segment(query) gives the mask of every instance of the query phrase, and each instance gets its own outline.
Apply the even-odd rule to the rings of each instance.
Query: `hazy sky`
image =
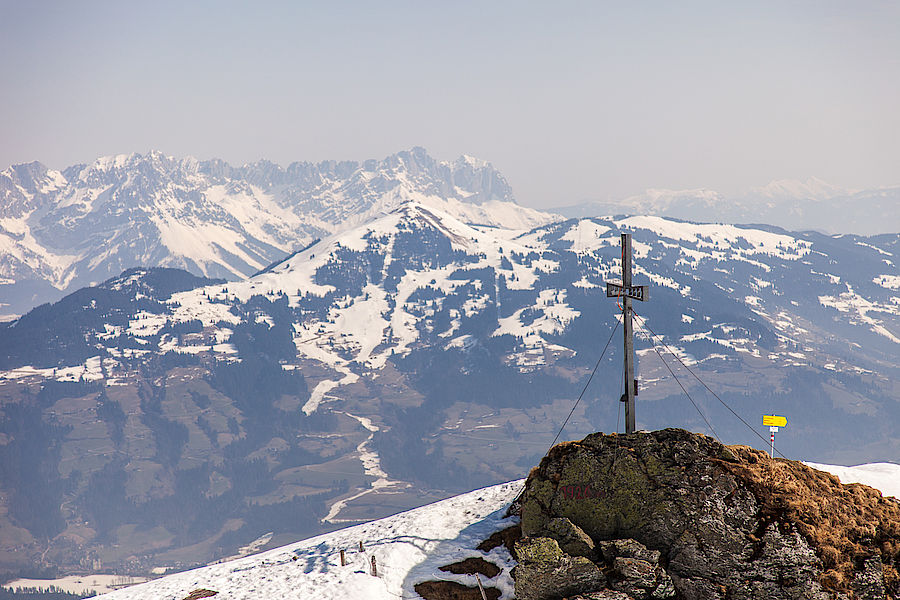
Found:
[[[506,175],[523,205],[552,207],[592,198],[617,198],[652,188],[713,188],[726,193],[765,184],[774,179],[815,177],[854,189],[900,183],[900,1],[651,2],[468,2],[464,1],[290,2],[82,1],[0,0],[0,167],[36,159],[56,169],[111,154],[158,149],[175,156],[219,157],[236,164],[266,158],[284,165],[296,160],[379,158],[419,144],[440,160],[467,153],[490,161]]]

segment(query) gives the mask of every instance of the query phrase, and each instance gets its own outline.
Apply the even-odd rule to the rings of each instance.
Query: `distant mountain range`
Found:
[[[715,434],[728,443],[766,444],[759,416],[773,413],[789,417],[777,445],[788,456],[833,463],[873,462],[897,457],[900,416],[900,276],[897,269],[900,234],[865,237],[691,222],[653,216],[564,219],[515,205],[500,175],[474,158],[439,164],[416,149],[376,163],[320,163],[332,183],[311,185],[320,209],[317,228],[287,199],[303,177],[273,166],[238,169],[250,191],[201,193],[178,187],[178,177],[158,181],[159,170],[225,182],[212,166],[154,156],[99,160],[95,169],[121,184],[92,200],[53,201],[61,239],[98,223],[94,239],[71,262],[36,261],[29,277],[57,273],[62,287],[140,258],[139,263],[0,326],[0,571],[56,565],[65,569],[111,567],[139,575],[157,567],[193,565],[225,556],[269,532],[272,546],[524,474],[541,457],[595,368],[597,372],[563,437],[620,429],[621,358],[616,301],[606,297],[604,283],[619,278],[621,231],[633,233],[637,282],[650,285],[650,301],[638,304],[638,427],[678,426]],[[20,172],[3,222],[12,249],[32,247],[55,226],[46,200],[94,168],[82,167],[58,176],[36,168],[29,188]],[[757,432],[751,431],[691,377],[669,348]],[[191,225],[173,238],[160,235],[172,222]],[[332,190],[351,188],[355,181],[353,200]],[[281,254],[268,264],[261,249]]]
[[[560,214],[569,217],[599,216],[625,214],[662,216],[702,222],[719,222],[735,224],[767,224],[798,231],[813,230],[834,234],[850,233],[862,235],[874,235],[900,232],[900,186],[862,190],[847,190],[815,178],[804,181],[788,180],[774,181],[763,187],[736,194],[724,194],[708,189],[671,190],[653,189],[623,199],[585,202],[557,209]]]
[[[462,200],[460,219],[528,228],[553,220],[552,216],[515,205],[507,180],[486,162],[464,156],[453,162],[438,162],[419,147],[379,160],[290,164],[287,168],[265,161],[235,168],[220,160],[175,159],[160,152],[111,156],[56,172],[37,162],[9,167],[0,176],[0,316],[20,314],[39,303],[60,298],[64,292],[104,280],[134,266],[163,266],[184,268],[199,275],[232,279],[246,277],[317,239],[386,213],[409,199]],[[499,204],[502,214],[493,214]]]

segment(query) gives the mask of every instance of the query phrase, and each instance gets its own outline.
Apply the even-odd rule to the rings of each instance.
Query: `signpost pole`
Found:
[[[635,429],[634,351],[633,340],[632,305],[632,298],[626,293],[623,297],[623,320],[625,364],[624,382],[626,402],[625,411],[625,427],[626,433],[633,433]],[[631,234],[621,233],[622,253],[622,267],[623,289],[630,290],[632,283]]]
[[[763,415],[763,425],[769,427],[770,433],[770,453],[772,458],[774,458],[775,448],[775,433],[778,431],[779,427],[787,427],[787,417],[776,415]]]
[[[770,454],[772,458],[774,458],[774,454],[775,434],[779,428],[772,426],[770,429],[771,436],[770,439]]]

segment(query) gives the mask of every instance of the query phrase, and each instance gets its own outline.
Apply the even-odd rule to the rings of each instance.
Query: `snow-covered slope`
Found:
[[[503,600],[513,597],[513,583],[509,572],[514,563],[506,547],[500,546],[488,552],[477,550],[476,546],[494,532],[513,525],[517,520],[503,517],[508,505],[522,489],[523,479],[478,490],[393,516],[316,537],[244,558],[172,575],[154,581],[100,596],[112,600],[179,600],[198,588],[219,592],[215,597],[224,600],[271,598],[306,600],[395,600],[399,598],[419,598],[413,588],[416,583],[437,579],[457,581],[468,586],[476,585],[473,577],[438,571],[438,567],[474,556],[483,557],[503,569],[489,584],[501,590]],[[349,563],[341,567],[339,552],[344,549]],[[378,577],[371,576],[371,561],[374,556]],[[364,552],[359,552],[360,541]]]
[[[501,573],[490,580],[490,585],[501,590],[501,600],[512,599],[514,590],[510,572],[515,563],[503,545],[486,553],[474,548],[492,533],[513,524],[515,520],[502,517],[509,504],[521,490],[524,479],[478,490],[387,518],[301,541],[252,556],[177,574],[101,596],[113,600],[177,600],[198,589],[217,591],[216,599],[230,600],[267,598],[341,600],[393,600],[397,598],[420,598],[413,589],[415,584],[426,580],[443,579],[474,586],[474,577],[438,571],[438,567],[472,557],[482,557],[503,568]],[[900,465],[885,463],[848,467],[807,463],[814,468],[835,474],[845,483],[860,482],[880,490],[886,495],[896,495],[900,489]],[[340,549],[345,549],[349,564],[340,566]],[[376,561],[378,578],[370,574],[372,556]],[[364,545],[364,552],[357,551],[360,540]]]
[[[619,231],[635,231],[635,273],[655,286],[654,296],[690,299],[679,319],[680,336],[671,339],[693,361],[736,354],[794,365],[810,360],[815,351],[804,350],[806,334],[827,336],[834,322],[820,323],[822,309],[869,333],[873,343],[893,356],[900,341],[900,310],[890,274],[861,281],[848,280],[852,270],[861,271],[861,263],[837,268],[833,255],[824,260],[812,238],[764,229],[715,224],[695,224],[648,216],[560,222],[511,236],[494,228],[470,225],[431,206],[411,200],[381,218],[327,238],[249,280],[184,292],[172,297],[171,323],[199,321],[206,327],[243,321],[230,305],[249,302],[254,296],[286,298],[288,307],[307,311],[311,316],[294,323],[293,332],[298,358],[323,362],[341,376],[320,384],[302,410],[313,413],[326,392],[354,382],[366,372],[383,368],[391,357],[403,357],[424,346],[449,350],[466,347],[480,337],[512,336],[517,342],[511,358],[523,373],[541,365],[547,352],[576,351],[559,343],[585,310],[572,300],[576,291],[588,293],[617,278]],[[757,323],[711,322],[694,289],[711,285],[740,304]],[[167,323],[156,316],[145,314],[132,321],[128,329],[152,337]],[[466,326],[467,317],[485,314],[494,303],[500,307],[495,321],[477,333]],[[811,280],[807,297],[784,299],[784,292],[803,279]],[[210,349],[206,343],[196,348],[163,341],[160,350],[195,353]],[[788,345],[778,350],[758,325],[772,328]],[[504,292],[530,298],[519,305],[502,303]],[[692,351],[700,343],[720,347],[720,354]],[[311,307],[331,298],[342,298],[317,311]],[[895,270],[892,260],[883,257],[883,271]],[[659,305],[649,305],[651,328]],[[873,247],[877,259],[891,254]],[[838,362],[828,368],[841,370]]]
[[[819,470],[826,471],[838,477],[843,484],[860,483],[878,489],[886,496],[892,496],[900,499],[900,465],[892,463],[874,463],[855,466],[840,466],[806,462],[808,466]]]

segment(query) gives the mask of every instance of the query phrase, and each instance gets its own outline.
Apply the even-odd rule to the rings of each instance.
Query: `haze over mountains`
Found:
[[[664,189],[649,189],[642,193],[618,200],[590,201],[557,209],[559,213],[569,217],[599,216],[610,214],[629,214],[656,215],[703,222],[746,223],[765,223],[791,230],[815,230],[833,234],[846,234],[875,235],[900,231],[900,186],[855,190],[844,189],[813,177],[805,180],[776,180],[762,187],[735,194],[725,194],[709,189],[668,190]]]
[[[787,456],[843,464],[889,460],[900,451],[896,436],[900,413],[900,276],[896,265],[900,233],[868,237],[689,222],[654,216],[565,219],[516,205],[502,175],[471,157],[444,164],[417,148],[377,162],[230,168],[223,163],[173,159],[157,154],[111,158],[58,173],[33,165],[4,171],[4,301],[26,314],[0,328],[0,484],[2,491],[0,569],[45,565],[85,569],[84,561],[139,573],[154,567],[195,564],[222,557],[272,531],[271,545],[409,508],[449,494],[520,477],[541,457],[616,328],[617,306],[605,296],[604,281],[619,278],[621,231],[634,235],[636,282],[650,284],[650,301],[638,306],[639,428],[680,426],[718,435],[728,442],[761,443],[687,373],[648,332],[653,332],[740,414],[756,425],[759,415],[775,411],[790,418],[778,445]],[[617,430],[622,379],[618,332],[565,436]],[[39,290],[63,291],[93,278],[105,280],[25,313]],[[696,412],[680,386],[686,385],[703,414]]]

